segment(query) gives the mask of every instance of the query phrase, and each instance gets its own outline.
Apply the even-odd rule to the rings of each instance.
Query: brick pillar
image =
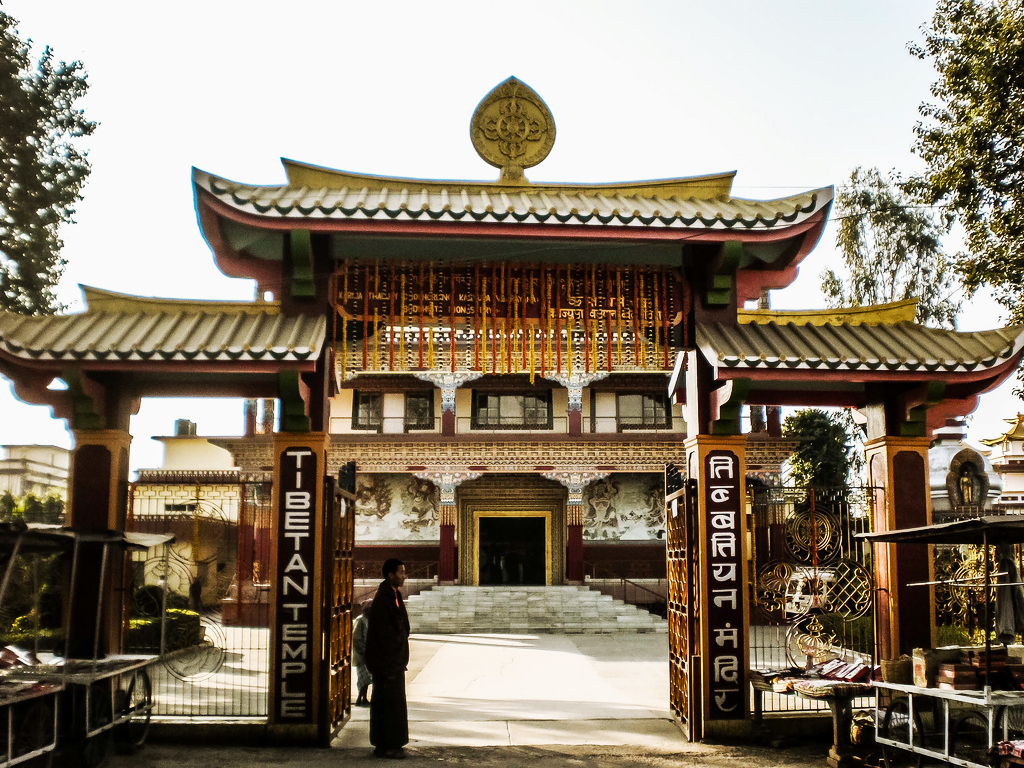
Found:
[[[329,692],[320,690],[323,678],[321,667],[325,655],[321,647],[324,630],[322,623],[324,595],[324,486],[328,434],[291,432],[274,434],[274,474],[271,515],[270,685],[267,734],[272,743],[317,744],[321,708],[329,705]]]
[[[874,561],[879,651],[879,659],[893,659],[918,647],[933,647],[932,628],[934,624],[934,600],[931,587],[911,587],[907,584],[932,581],[933,566],[929,546],[922,544],[874,544]],[[880,488],[873,501],[874,531],[881,532],[902,528],[932,525],[932,516],[929,491],[927,451],[929,439],[883,436],[866,441],[865,448],[869,485]]]
[[[121,531],[126,529],[128,506],[128,462],[131,437],[127,430],[77,430],[72,430],[75,445],[70,458],[68,502],[65,524],[81,529],[111,529]],[[95,544],[81,544],[76,571],[75,602],[65,606],[69,636],[70,658],[93,658],[96,624],[102,622],[97,651],[100,657],[120,651],[123,603],[122,583],[124,576],[122,552],[116,549],[110,550],[104,573],[102,546]],[[97,599],[102,573],[104,574],[103,597],[104,615],[97,615]]]
[[[699,531],[694,532],[699,549],[700,596],[699,659],[694,658],[690,673],[700,676],[701,703],[692,709],[692,717],[701,719],[701,727],[695,731],[708,739],[748,735],[750,729],[747,672],[749,661],[748,543],[746,534],[745,437],[736,435],[728,436],[699,435],[685,441],[689,476],[698,480],[697,498]]]

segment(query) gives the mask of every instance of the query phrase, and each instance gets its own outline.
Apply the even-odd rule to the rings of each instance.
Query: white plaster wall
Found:
[[[384,393],[382,404],[383,423],[382,432],[391,434],[404,432],[404,413],[405,405],[403,392],[397,393]]]
[[[590,394],[595,399],[594,412],[596,417],[595,432],[600,433],[615,433],[617,429],[617,413],[616,392],[599,391]],[[586,407],[584,414],[589,415],[590,410]]]
[[[164,448],[164,457],[160,469],[185,471],[220,470],[232,469],[234,465],[230,452],[223,448],[210,444],[206,438],[196,437],[160,437],[155,439],[162,443]]]

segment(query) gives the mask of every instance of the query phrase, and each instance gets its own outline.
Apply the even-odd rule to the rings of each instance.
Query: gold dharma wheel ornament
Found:
[[[535,91],[514,77],[510,77],[487,94],[475,110],[471,123],[471,135],[474,147],[484,161],[501,170],[500,182],[514,184],[526,182],[523,171],[542,162],[551,150],[555,139],[555,124],[549,108]]]

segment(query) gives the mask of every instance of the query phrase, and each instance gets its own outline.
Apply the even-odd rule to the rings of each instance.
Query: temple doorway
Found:
[[[550,515],[543,512],[500,512],[488,511],[475,514],[475,530],[477,545],[475,553],[474,583],[479,585],[502,586],[546,585],[551,583],[550,542]]]

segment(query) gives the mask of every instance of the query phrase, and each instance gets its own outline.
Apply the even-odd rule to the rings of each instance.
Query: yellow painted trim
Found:
[[[114,292],[83,285],[79,285],[87,307],[87,313],[106,312],[215,312],[221,314],[278,314],[280,310],[280,302],[242,302],[152,298]]]
[[[875,305],[818,310],[800,310],[796,311],[774,310],[756,310],[738,309],[737,314],[737,323],[746,323],[767,324],[773,322],[777,324],[791,323],[818,326],[829,324],[838,325],[868,325],[891,324],[915,321],[918,298],[912,298],[907,300]]]
[[[543,518],[545,522],[545,585],[552,585],[552,540],[551,536],[552,516],[551,511],[523,511],[515,510],[505,511],[483,510],[473,510],[474,540],[473,554],[474,558],[473,573],[473,586],[479,586],[480,518],[514,518],[537,517]]]
[[[591,191],[614,194],[617,190],[625,195],[658,195],[666,198],[674,196],[716,199],[729,196],[736,171],[692,177],[601,184],[531,183],[513,184],[479,181],[433,180],[358,174],[281,158],[290,187],[339,190],[346,187],[354,189],[409,186],[410,191],[450,189],[455,185],[470,192],[477,190],[501,190],[507,193],[520,189],[536,192],[550,190],[565,192],[571,190]]]

